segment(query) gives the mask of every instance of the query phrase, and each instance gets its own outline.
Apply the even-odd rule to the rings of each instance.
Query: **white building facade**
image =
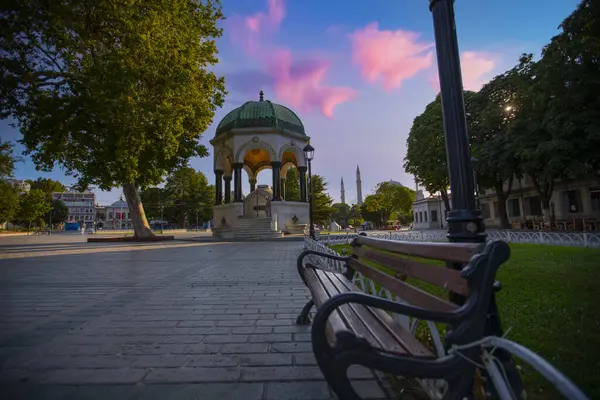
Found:
[[[60,200],[68,207],[68,222],[93,223],[96,219],[96,197],[94,192],[88,190],[81,192],[72,190],[65,192],[56,192],[52,193],[53,200]]]

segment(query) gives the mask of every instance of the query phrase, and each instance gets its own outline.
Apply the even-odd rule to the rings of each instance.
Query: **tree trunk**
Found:
[[[554,217],[551,210],[551,198],[553,194],[554,188],[554,179],[544,179],[540,181],[536,176],[530,175],[540,199],[542,206],[542,210],[544,222],[554,224]]]
[[[123,185],[123,189],[128,206],[134,231],[134,237],[139,238],[144,238],[154,236],[154,234],[151,229],[147,220],[141,200],[134,181]]]
[[[440,191],[442,199],[444,203],[446,212],[448,212],[451,210],[448,193],[446,189]],[[445,220],[445,216],[443,216],[443,220]]]
[[[510,222],[508,218],[508,214],[506,208],[507,194],[504,192],[502,183],[495,185],[495,190],[498,200],[499,205],[498,208],[499,213],[500,225],[502,229],[507,229],[511,228]]]

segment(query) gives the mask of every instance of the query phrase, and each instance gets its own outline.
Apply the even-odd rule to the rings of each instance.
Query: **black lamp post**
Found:
[[[452,201],[452,206],[447,218],[448,232],[447,238],[451,242],[485,242],[486,238],[485,228],[481,214],[477,208],[474,194],[475,186],[468,139],[463,94],[463,87],[453,5],[455,0],[429,0],[429,7],[432,12],[441,95],[446,149]],[[513,392],[519,396],[523,390],[522,382],[509,353],[498,349],[495,354],[500,361],[509,379]],[[491,302],[484,335],[502,336],[503,332],[494,295]],[[451,293],[453,301],[460,302],[465,299]],[[462,269],[463,264],[449,264],[448,266],[455,269]],[[494,389],[486,387],[486,391],[493,391]]]
[[[305,159],[307,163],[308,169],[308,174],[309,208],[309,235],[311,239],[315,240],[315,234],[313,220],[313,190],[312,181],[311,166],[311,162],[314,157],[314,149],[309,143],[303,149]]]
[[[481,210],[480,201],[480,193],[479,188],[478,175],[480,164],[478,159],[474,156],[472,156],[471,159],[471,163],[473,171],[473,178],[475,189],[475,196],[476,208],[477,210]]]

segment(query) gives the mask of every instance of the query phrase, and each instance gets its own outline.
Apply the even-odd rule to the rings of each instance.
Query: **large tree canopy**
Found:
[[[38,168],[47,171],[59,164],[70,174],[76,176],[81,186],[96,185],[101,189],[123,186],[137,237],[152,235],[136,190],[160,183],[165,174],[185,164],[190,157],[207,155],[207,149],[199,143],[200,135],[212,121],[216,108],[222,105],[225,92],[224,81],[209,70],[217,62],[215,41],[222,33],[216,22],[223,18],[218,1],[173,0],[169,1],[123,0],[55,0],[8,0],[0,13],[1,38],[0,43],[0,116],[14,116],[23,135],[22,142]]]
[[[187,223],[195,224],[197,218],[199,223],[207,221],[211,219],[212,215],[214,196],[214,186],[208,184],[207,178],[202,172],[198,172],[189,167],[184,167],[171,174],[167,179],[164,192],[169,205],[164,215],[172,221],[177,221],[183,229]]]
[[[49,178],[41,178],[41,177],[34,180],[30,180],[26,181],[30,184],[30,189],[39,189],[48,195],[51,196],[53,192],[65,192],[66,188],[63,184],[59,182]]]
[[[441,97],[439,93],[433,102],[429,103],[424,112],[415,118],[407,140],[407,153],[404,159],[404,168],[407,173],[414,175],[417,182],[427,191],[431,193],[440,192],[445,203],[446,209],[450,209],[448,194],[448,189],[450,182],[448,176]],[[472,100],[476,93],[465,91],[464,96],[467,115],[471,112]]]
[[[365,219],[375,223],[379,226],[384,226],[390,218],[393,213],[399,212],[403,214],[411,214],[412,206],[415,200],[415,192],[403,186],[400,186],[390,182],[382,182],[377,185],[375,193],[366,197],[362,207],[362,213]]]
[[[7,178],[12,176],[14,170],[15,158],[13,154],[13,147],[12,143],[8,142],[3,142],[0,138],[0,179]]]
[[[327,182],[321,175],[313,175],[312,178],[313,204],[313,219],[315,223],[323,224],[323,225],[327,224],[330,219],[333,212],[332,203],[333,205],[333,200],[327,192]]]

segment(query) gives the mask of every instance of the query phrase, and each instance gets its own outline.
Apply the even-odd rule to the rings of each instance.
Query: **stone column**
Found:
[[[286,178],[280,178],[280,195],[283,201],[284,199],[285,201],[286,197],[285,188]]]
[[[271,163],[272,169],[272,173],[273,201],[281,201],[280,186],[280,174],[281,164],[283,164],[279,161],[272,161]]]
[[[223,170],[214,170],[215,176],[215,205],[221,205],[222,203],[222,197],[223,193],[222,186],[223,179],[222,178],[223,174]]]
[[[224,203],[227,204],[231,203],[231,185],[232,177],[230,176],[224,176],[223,179],[225,184],[224,187]]]
[[[256,190],[256,186],[257,180],[255,178],[251,178],[250,180],[249,178],[250,190],[252,192]]]
[[[306,182],[307,184],[306,177],[307,167],[305,166],[301,166],[297,168],[299,173],[300,187],[300,201],[305,202],[307,202],[307,189]]]
[[[243,166],[243,163],[235,163],[233,164],[234,172],[234,202],[241,202],[242,200],[242,187],[241,174]]]

